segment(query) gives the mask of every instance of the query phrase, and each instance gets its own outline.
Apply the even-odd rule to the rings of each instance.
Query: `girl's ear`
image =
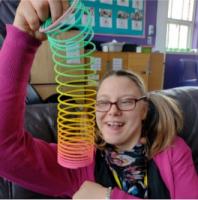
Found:
[[[145,120],[148,112],[148,103],[149,102],[143,101],[142,108],[142,120]]]

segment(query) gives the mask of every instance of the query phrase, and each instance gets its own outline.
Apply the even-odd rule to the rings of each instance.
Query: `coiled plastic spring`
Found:
[[[52,24],[50,19],[45,22],[41,27],[41,31],[45,32],[47,35],[51,50],[54,64],[54,69],[56,73],[57,91],[59,93],[58,102],[58,116],[57,120],[58,140],[58,161],[62,166],[70,168],[76,168],[85,166],[89,164],[93,161],[94,145],[95,121],[95,100],[96,90],[95,92],[96,81],[91,79],[97,72],[89,67],[93,62],[91,54],[95,51],[95,46],[91,41],[93,37],[93,30],[91,24],[92,19],[89,11],[80,0],[72,0],[69,8],[62,17]],[[83,14],[87,14],[87,22],[85,26],[81,23]],[[77,29],[74,35],[68,38],[66,33],[73,29]],[[89,45],[90,48],[85,52],[84,48]]]

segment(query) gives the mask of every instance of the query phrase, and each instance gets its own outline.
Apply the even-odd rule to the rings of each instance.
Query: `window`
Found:
[[[168,7],[168,15],[166,31],[166,48],[169,49],[188,49],[192,48],[192,40],[194,24],[195,14],[195,0],[169,0]]]

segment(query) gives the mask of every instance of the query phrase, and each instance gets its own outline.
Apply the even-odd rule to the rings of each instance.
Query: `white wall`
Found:
[[[166,35],[166,23],[168,11],[168,0],[158,0],[157,15],[156,33],[156,41],[154,50],[157,51],[159,51],[165,53],[165,49]]]

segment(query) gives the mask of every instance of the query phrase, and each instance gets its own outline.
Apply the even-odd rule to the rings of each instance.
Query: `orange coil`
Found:
[[[57,120],[58,136],[58,163],[65,167],[74,168],[83,167],[90,164],[93,160],[94,146],[95,120],[95,102],[96,90],[95,92],[96,81],[91,79],[96,73],[96,71],[90,68],[92,62],[92,54],[95,50],[95,46],[91,41],[93,37],[93,30],[91,24],[91,16],[88,9],[83,4],[80,0],[73,0],[73,2],[68,10],[62,17],[52,24],[48,20],[41,31],[46,32],[50,46],[54,63],[54,69],[56,73],[57,91],[59,95],[58,100],[58,116]],[[84,13],[88,16],[86,25],[81,25],[82,16]],[[74,31],[74,33],[69,39],[66,33],[75,27],[78,31]],[[85,52],[84,47],[88,46],[92,46]],[[76,21],[72,24],[69,24],[70,21]]]

